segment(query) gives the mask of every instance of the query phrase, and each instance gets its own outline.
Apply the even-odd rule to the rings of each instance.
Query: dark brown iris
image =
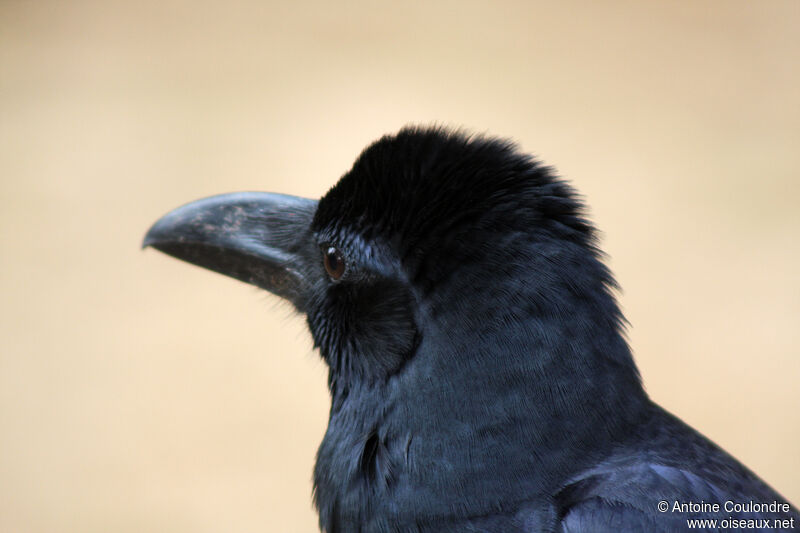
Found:
[[[335,280],[339,280],[345,272],[345,262],[342,254],[337,248],[330,246],[324,249],[324,265],[327,272],[331,279]]]

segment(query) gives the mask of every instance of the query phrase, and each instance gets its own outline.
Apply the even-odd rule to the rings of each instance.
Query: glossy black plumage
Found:
[[[658,501],[785,501],[732,457],[648,400],[623,334],[623,318],[613,296],[614,280],[601,260],[592,228],[575,193],[561,179],[507,142],[435,129],[407,129],[368,146],[351,169],[318,203],[256,193],[215,198],[213,215],[205,203],[188,204],[154,225],[144,242],[175,256],[250,282],[289,298],[306,316],[316,345],[329,366],[332,403],[329,426],[317,456],[314,496],[326,532],[387,532],[682,531],[693,514],[658,511]],[[340,279],[331,279],[322,264],[331,249],[346,262]],[[796,510],[763,517],[796,519]],[[720,521],[736,513],[719,513]]]

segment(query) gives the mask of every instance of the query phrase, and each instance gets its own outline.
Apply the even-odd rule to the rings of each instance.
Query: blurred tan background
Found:
[[[269,190],[318,197],[342,174],[365,144],[408,123],[442,123],[509,137],[554,166],[585,194],[624,293],[620,298],[632,325],[630,339],[651,396],[729,450],[795,503],[800,503],[800,243],[800,3],[796,0],[676,2],[502,2],[336,3],[75,2],[2,0],[0,9],[0,532],[316,532],[310,482],[314,455],[325,428],[328,405],[325,368],[311,348],[303,322],[268,294],[139,247],[144,232],[162,213],[192,199],[233,190]]]

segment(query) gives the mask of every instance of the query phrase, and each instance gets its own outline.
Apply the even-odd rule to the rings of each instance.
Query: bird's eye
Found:
[[[339,280],[345,272],[345,261],[343,255],[336,247],[328,246],[323,249],[324,261],[324,265],[327,272],[331,279],[335,280]]]

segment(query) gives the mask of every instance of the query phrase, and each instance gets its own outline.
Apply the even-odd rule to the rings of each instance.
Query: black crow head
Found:
[[[599,260],[593,227],[584,217],[582,205],[570,187],[509,142],[434,129],[406,129],[375,142],[362,153],[352,168],[319,202],[283,195],[260,193],[234,193],[193,202],[166,215],[151,228],[143,243],[176,257],[257,285],[288,299],[306,315],[315,341],[332,370],[332,383],[386,380],[412,358],[426,326],[455,314],[454,321],[475,331],[500,330],[528,316],[570,314],[578,303],[596,307],[594,317],[607,331],[620,332],[622,319],[610,295],[614,280]],[[624,356],[615,363],[633,367]]]
[[[515,482],[544,484],[554,473],[585,461],[583,450],[599,450],[597,443],[626,423],[643,399],[639,378],[622,333],[622,318],[612,294],[614,281],[601,261],[593,231],[574,192],[564,181],[505,141],[434,129],[409,128],[375,142],[360,155],[351,169],[320,201],[262,193],[237,193],[193,202],[168,214],[153,226],[143,242],[168,254],[262,287],[290,300],[306,317],[316,345],[329,366],[333,402],[329,429],[319,453],[316,480],[322,525],[336,514],[357,513],[381,503],[363,503],[405,480],[447,467],[449,474],[430,486],[430,513],[444,490],[455,497],[484,492],[499,501]],[[510,458],[515,453],[530,455],[530,450],[550,451],[550,467],[532,463],[536,476],[511,471],[501,486],[487,486],[502,468],[525,468]],[[493,476],[480,475],[491,464]],[[449,456],[464,453],[463,461]]]

